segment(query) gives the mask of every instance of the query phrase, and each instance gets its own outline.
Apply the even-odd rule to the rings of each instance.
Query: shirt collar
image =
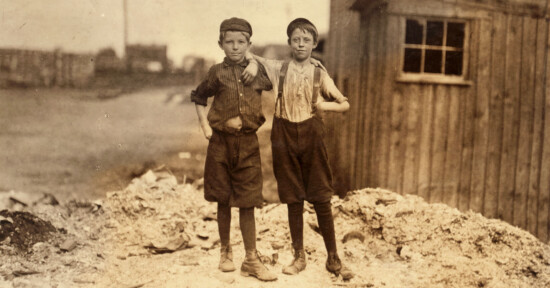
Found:
[[[232,61],[227,57],[225,57],[223,61],[224,67],[236,66],[237,65],[244,67],[247,67],[248,65],[249,64],[247,59],[245,59],[239,63],[235,63]]]

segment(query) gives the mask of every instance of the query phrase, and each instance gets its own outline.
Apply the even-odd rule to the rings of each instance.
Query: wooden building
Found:
[[[328,115],[327,122],[331,153],[337,187],[342,191],[367,187],[382,187],[401,193],[416,194],[431,202],[442,202],[465,211],[471,209],[492,218],[499,218],[529,231],[544,241],[550,240],[550,92],[546,85],[550,82],[549,0],[331,0],[330,28],[325,55],[328,70],[336,80],[337,85],[350,99],[351,109],[344,115]]]

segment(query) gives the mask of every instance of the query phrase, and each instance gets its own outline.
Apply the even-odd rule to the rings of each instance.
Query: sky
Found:
[[[330,0],[157,0],[127,0],[128,20],[128,43],[133,44],[147,44],[168,45],[168,57],[173,60],[175,65],[180,65],[185,55],[198,55],[220,61],[223,57],[223,51],[218,47],[219,25],[223,20],[232,17],[246,18],[253,27],[252,45],[281,44],[286,43],[286,26],[292,20],[298,17],[308,18],[316,25],[320,33],[328,33]],[[84,52],[95,53],[101,48],[114,47],[119,56],[123,56],[124,34],[123,0],[0,0],[0,48],[18,48],[48,50],[59,48],[68,52]]]

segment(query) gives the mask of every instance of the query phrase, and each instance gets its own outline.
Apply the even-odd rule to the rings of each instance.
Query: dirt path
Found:
[[[123,189],[132,178],[144,172],[156,163],[170,163],[177,165],[179,152],[194,152],[204,145],[197,125],[192,104],[179,105],[181,94],[166,104],[169,92],[180,91],[187,96],[191,87],[175,88],[151,88],[115,98],[103,100],[99,99],[100,91],[57,89],[17,89],[0,91],[0,168],[0,192],[13,190],[37,193],[51,193],[60,199],[81,198],[93,199],[104,195],[106,191]]]

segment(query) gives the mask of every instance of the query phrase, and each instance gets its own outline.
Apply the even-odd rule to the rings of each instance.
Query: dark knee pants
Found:
[[[262,189],[263,184],[259,146],[257,135],[254,133],[235,135],[214,131],[209,143],[207,152],[204,177],[205,185],[204,189],[205,195],[205,199],[209,201],[240,208],[258,207],[263,204]]]
[[[297,203],[306,200],[312,203],[329,202],[334,192],[332,182],[332,173],[329,165],[327,153],[323,138],[324,136],[324,125],[321,119],[317,117],[313,117],[302,122],[295,123],[281,118],[275,117],[273,121],[273,125],[271,137],[272,143],[273,167],[278,186],[278,191],[281,202],[286,203]]]

